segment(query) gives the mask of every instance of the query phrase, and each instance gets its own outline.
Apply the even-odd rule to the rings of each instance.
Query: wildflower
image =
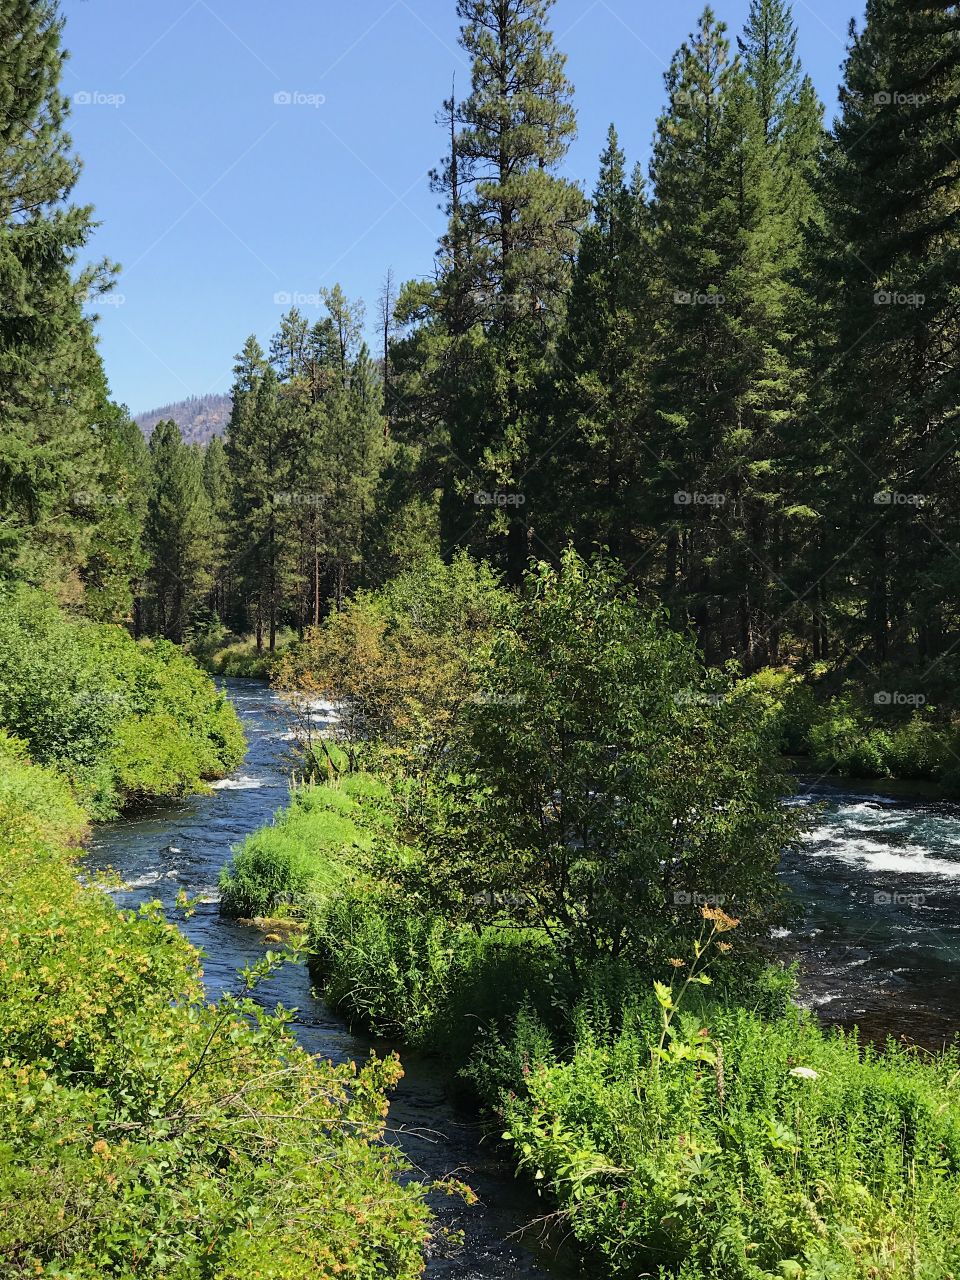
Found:
[[[720,952],[725,954],[732,950],[732,944],[725,942],[717,942],[717,947]]]
[[[677,969],[685,967],[686,963],[683,959],[677,958],[669,958],[668,964]]]
[[[818,1078],[818,1072],[812,1068],[800,1066],[792,1069],[789,1073],[792,1077],[809,1080],[814,1080]]]
[[[714,922],[715,932],[722,933],[729,931],[738,927],[740,923],[739,919],[732,918],[719,907],[702,906],[701,911],[703,919]]]

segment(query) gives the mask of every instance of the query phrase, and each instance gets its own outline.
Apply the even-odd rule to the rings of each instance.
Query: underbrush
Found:
[[[279,635],[275,651],[271,653],[267,648],[257,648],[255,636],[242,637],[234,636],[223,628],[218,628],[196,639],[190,647],[199,664],[211,674],[225,677],[269,680],[279,659],[296,638],[296,633],[286,629]]]
[[[137,643],[121,628],[71,619],[41,592],[22,589],[4,594],[0,611],[0,726],[24,741],[34,761],[57,768],[72,783],[86,808],[98,819],[108,818],[123,808],[182,795],[200,789],[205,781],[221,777],[243,761],[244,738],[235,710],[207,676],[177,647],[165,641]]]
[[[766,670],[750,678],[749,682],[766,693],[780,730],[782,748],[787,754],[807,756],[816,770],[869,779],[892,778],[938,782],[948,794],[960,794],[960,731],[947,713],[925,702],[921,694],[896,689],[870,690],[849,683],[836,693],[824,690],[791,673]],[[886,679],[888,685],[902,684],[893,677]]]
[[[926,1060],[893,1045],[882,1055],[839,1033],[827,1034],[797,1009],[769,1022],[747,1009],[704,1004],[686,1030],[693,1040],[708,1026],[712,1052],[706,1061],[681,1061],[657,1071],[650,1060],[658,1029],[654,1000],[626,1010],[614,1035],[596,1025],[595,1011],[581,1007],[573,1014],[573,1044],[561,1045],[538,1018],[523,1014],[507,1037],[491,1036],[483,1066],[486,1083],[500,1083],[498,1108],[516,1161],[550,1192],[566,1225],[582,1243],[601,1256],[612,1276],[667,1275],[690,1280],[866,1280],[944,1280],[960,1267],[960,1108],[957,1052]]]
[[[421,1274],[427,1215],[420,1186],[397,1179],[406,1170],[394,1147],[381,1141],[387,1112],[386,1091],[401,1074],[397,1059],[372,1060],[362,1069],[319,1062],[297,1047],[287,1031],[287,1014],[267,1015],[243,991],[213,1007],[203,995],[199,955],[151,904],[136,912],[118,912],[102,890],[81,884],[68,843],[80,838],[85,819],[62,776],[28,763],[23,747],[0,734],[0,848],[4,877],[0,927],[0,1268],[10,1278],[56,1275],[78,1280],[247,1280],[251,1277],[297,1280],[306,1274],[360,1280],[411,1280]],[[240,984],[247,991],[274,962],[270,956]]]
[[[895,1045],[880,1053],[839,1032],[827,1032],[792,1004],[793,977],[735,948],[717,960],[711,987],[692,986],[673,1008],[674,992],[692,963],[683,951],[647,973],[614,959],[569,967],[545,937],[532,931],[472,927],[443,917],[426,899],[402,890],[417,852],[399,843],[400,824],[381,793],[375,805],[358,804],[332,786],[307,789],[314,806],[350,805],[351,841],[339,852],[329,843],[323,852],[324,880],[299,906],[309,917],[315,976],[327,999],[356,1023],[437,1054],[500,1122],[498,1132],[547,1199],[546,1217],[573,1235],[602,1272],[615,1276],[713,1280],[937,1280],[960,1273],[960,1059],[955,1051],[929,1058]],[[654,982],[673,972],[676,983]]]

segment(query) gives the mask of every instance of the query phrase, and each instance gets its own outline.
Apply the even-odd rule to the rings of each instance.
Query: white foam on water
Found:
[[[864,836],[849,835],[830,828],[819,828],[810,834],[810,844],[816,843],[810,851],[816,855],[828,857],[875,872],[885,872],[897,875],[917,875],[946,879],[960,879],[960,862],[932,855],[930,851],[922,846],[907,844],[898,848]]]
[[[126,880],[120,885],[107,887],[109,893],[121,893],[151,886],[158,883],[165,873],[154,871],[133,879]]]
[[[242,775],[236,778],[228,778],[212,783],[212,790],[241,790],[258,789],[264,785],[264,780],[248,775]]]

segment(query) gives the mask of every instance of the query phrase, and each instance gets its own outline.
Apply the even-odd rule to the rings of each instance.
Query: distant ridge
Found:
[[[232,402],[229,394],[206,394],[167,404],[151,411],[137,415],[135,420],[148,440],[157,423],[171,419],[176,422],[185,441],[189,443],[207,444],[214,436],[223,436],[226,430],[231,410]]]

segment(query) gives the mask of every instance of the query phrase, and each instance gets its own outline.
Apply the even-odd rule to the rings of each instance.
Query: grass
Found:
[[[341,787],[307,786],[293,790],[290,806],[276,815],[273,826],[265,827],[249,836],[238,849],[230,866],[220,875],[221,911],[233,917],[281,917],[293,913],[305,916],[345,887],[356,864],[356,853],[373,849],[373,837],[359,820],[361,806],[375,804],[380,789],[360,776],[346,779]]]
[[[87,821],[63,776],[30,763],[24,747],[0,733],[0,855],[4,876],[0,923],[0,1269],[11,1280],[46,1275],[81,1280],[251,1280],[297,1280],[306,1274],[353,1280],[412,1280],[421,1274],[428,1225],[423,1193],[392,1146],[383,1143],[387,1091],[401,1074],[397,1059],[373,1060],[361,1069],[320,1062],[298,1048],[288,1033],[286,1014],[266,1015],[244,994],[273,963],[271,957],[241,980],[238,995],[211,1006],[202,990],[200,956],[153,904],[137,912],[118,912],[106,894],[79,879],[73,851]]]
[[[546,1213],[578,1240],[595,1274],[686,1280],[944,1280],[960,1274],[960,1056],[953,1050],[934,1057],[891,1044],[885,1051],[862,1046],[855,1035],[825,1030],[791,1003],[792,977],[735,951],[721,961],[712,987],[691,986],[664,1032],[661,977],[610,961],[571,976],[546,941],[529,932],[476,930],[443,918],[415,894],[399,892],[391,869],[420,855],[398,843],[399,825],[384,794],[362,803],[333,787],[310,788],[308,804],[325,813],[348,813],[352,831],[340,850],[328,839],[319,857],[324,867],[308,897],[290,903],[309,918],[317,982],[332,1005],[372,1030],[437,1053],[497,1120],[497,1132],[544,1195]]]

